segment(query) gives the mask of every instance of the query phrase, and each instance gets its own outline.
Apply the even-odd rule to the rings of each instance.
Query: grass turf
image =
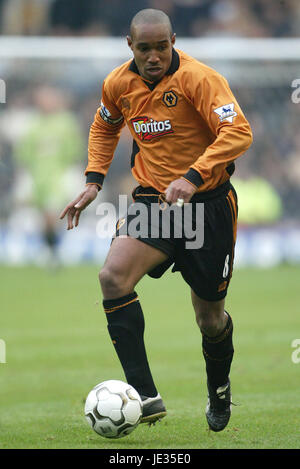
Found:
[[[108,335],[102,307],[96,266],[67,267],[55,272],[32,267],[12,268],[1,266],[0,270],[1,286],[1,304],[0,337],[6,341],[7,364],[0,364],[0,448],[108,448],[112,449],[163,448],[299,448],[300,408],[299,394],[300,376],[300,365],[292,362],[292,340],[300,338],[299,291],[300,272],[298,267],[282,266],[269,270],[236,270],[232,282],[226,305],[234,320],[235,355],[231,373],[234,407],[230,423],[224,431],[216,434],[208,431],[204,411],[206,403],[206,384],[200,334],[196,326],[188,288],[178,274],[166,274],[160,281],[145,277],[137,288],[146,319],[145,339],[153,375],[168,410],[168,416],[153,428],[142,424],[126,438],[115,440],[102,439],[88,427],[83,414],[84,398],[94,385],[106,379],[125,379]]]

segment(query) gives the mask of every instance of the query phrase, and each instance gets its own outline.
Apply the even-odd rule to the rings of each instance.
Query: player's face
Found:
[[[172,59],[172,47],[175,42],[175,33],[171,38],[168,27],[163,24],[157,24],[153,25],[149,24],[143,24],[135,26],[134,36],[131,38],[127,36],[128,46],[132,49],[137,67],[141,76],[150,81],[156,81],[162,78],[170,67]]]

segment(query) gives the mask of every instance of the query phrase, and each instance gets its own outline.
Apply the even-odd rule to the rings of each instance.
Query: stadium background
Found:
[[[0,0],[0,381],[0,448],[105,448],[118,450],[140,448],[299,448],[300,293],[299,288],[300,236],[299,206],[300,202],[299,125],[300,104],[292,101],[293,81],[299,78],[300,5],[298,0],[154,0],[150,1],[92,0]],[[255,144],[238,160],[235,180],[240,202],[240,219],[234,275],[226,303],[235,323],[235,357],[231,372],[235,406],[229,426],[218,435],[207,432],[204,411],[207,399],[205,370],[201,350],[201,337],[194,321],[189,289],[178,274],[166,273],[162,279],[155,281],[146,276],[138,286],[146,321],[145,339],[153,374],[168,410],[168,417],[152,429],[141,425],[127,438],[109,442],[90,431],[83,414],[83,401],[89,390],[97,383],[106,379],[125,379],[110,341],[102,308],[97,274],[111,240],[97,237],[97,205],[102,202],[118,203],[119,194],[130,194],[134,183],[130,173],[131,139],[125,129],[100,197],[83,213],[79,229],[67,233],[65,221],[57,221],[60,210],[84,187],[88,131],[100,98],[102,80],[111,69],[131,57],[125,39],[131,17],[138,10],[146,7],[159,7],[171,16],[178,39],[177,46],[225,74],[253,128]],[[44,237],[45,223],[49,233]]]
[[[178,46],[217,69],[227,77],[254,131],[254,144],[244,157],[238,160],[235,180],[240,198],[240,226],[237,246],[236,265],[270,266],[282,262],[300,262],[300,246],[299,205],[300,201],[299,126],[300,105],[292,102],[292,81],[300,75],[296,49],[299,43],[286,43],[280,49],[281,41],[296,40],[300,24],[300,7],[298,1],[256,0],[252,1],[222,0],[176,0],[129,1],[75,0],[0,0],[0,78],[6,83],[6,102],[0,105],[0,262],[15,265],[27,263],[49,265],[53,256],[49,248],[57,242],[56,253],[58,263],[101,262],[109,246],[109,240],[95,236],[97,228],[96,202],[83,214],[81,227],[76,234],[64,232],[64,222],[58,222],[57,216],[67,201],[73,198],[84,184],[83,171],[86,165],[88,130],[100,100],[102,80],[109,71],[131,56],[124,40],[131,18],[137,10],[148,7],[161,8],[170,15],[178,40]],[[118,205],[118,194],[130,194],[134,184],[130,171],[131,138],[128,131],[124,130],[108,177],[97,203],[108,201]],[[50,44],[42,42],[49,38],[57,40],[73,39],[68,47],[63,43]],[[78,45],[82,39],[90,41],[78,51]],[[50,228],[50,234],[43,236],[45,226]],[[239,46],[244,37],[250,40]],[[261,38],[258,45],[250,41]],[[231,54],[232,43],[237,54]]]

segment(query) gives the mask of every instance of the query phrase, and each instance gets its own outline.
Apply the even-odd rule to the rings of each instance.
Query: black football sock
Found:
[[[227,312],[228,318],[227,323],[222,333],[214,337],[209,337],[202,333],[202,341],[203,353],[205,360],[208,383],[215,389],[227,383],[234,352],[232,339],[233,331],[233,324],[230,316]]]
[[[137,390],[140,395],[144,395],[149,397],[153,397],[157,395],[157,390],[153,381],[147,358],[144,342],[144,316],[136,292],[134,292],[120,298],[103,301],[103,305],[106,315],[108,323],[108,330],[118,356],[122,366],[128,383],[132,385]]]

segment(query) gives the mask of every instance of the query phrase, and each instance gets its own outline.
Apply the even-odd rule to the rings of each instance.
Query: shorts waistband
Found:
[[[232,186],[229,179],[226,182],[214,189],[207,191],[194,194],[192,198],[191,197],[191,202],[202,202],[216,198],[224,194],[228,193]],[[165,194],[161,193],[155,189],[151,187],[147,187],[137,186],[132,193],[133,199],[140,196],[152,197],[154,198],[158,197],[164,201]]]

